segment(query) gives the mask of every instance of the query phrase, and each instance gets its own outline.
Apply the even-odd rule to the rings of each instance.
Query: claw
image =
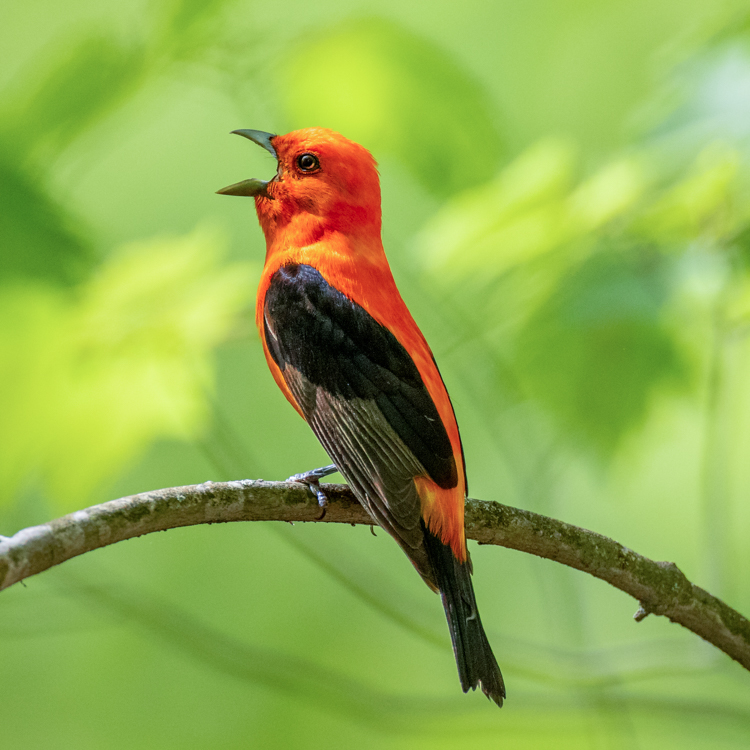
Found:
[[[334,464],[323,467],[289,477],[286,481],[302,483],[306,485],[317,499],[319,507],[322,507],[322,513],[316,520],[321,520],[325,517],[328,500],[319,485],[321,479],[334,473],[339,470]]]
[[[308,484],[311,482],[319,483],[320,480],[338,471],[337,467],[334,465],[327,465],[327,466],[291,476],[286,480]]]

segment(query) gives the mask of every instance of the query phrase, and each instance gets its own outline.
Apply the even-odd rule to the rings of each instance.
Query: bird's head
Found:
[[[374,158],[364,147],[331,130],[322,128],[309,128],[279,135],[253,130],[237,130],[232,132],[247,138],[270,152],[278,161],[276,176],[269,180],[249,179],[219,190],[220,195],[254,196],[259,220],[268,240],[272,241],[278,231],[292,224],[297,232],[311,233],[311,240],[328,231],[338,231],[348,235],[380,230],[380,194],[379,179]]]

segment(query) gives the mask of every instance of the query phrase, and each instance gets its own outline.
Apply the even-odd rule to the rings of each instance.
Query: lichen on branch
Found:
[[[157,531],[198,524],[245,521],[323,522],[372,525],[372,520],[344,485],[322,484],[329,504],[322,515],[316,499],[304,485],[292,483],[247,480],[163,489],[122,498],[78,511],[42,525],[23,529],[11,537],[0,537],[0,590],[79,555],[124,540]],[[550,559],[595,576],[634,597],[641,604],[635,618],[640,621],[648,614],[663,615],[695,633],[750,670],[750,622],[723,602],[690,582],[673,562],[655,562],[602,535],[551,518],[494,502],[470,499],[466,503],[466,536],[485,544],[498,545]]]

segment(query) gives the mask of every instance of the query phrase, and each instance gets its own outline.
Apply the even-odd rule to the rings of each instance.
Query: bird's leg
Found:
[[[320,480],[338,471],[338,469],[334,464],[316,469],[288,477],[287,481],[301,483],[306,485],[316,497],[319,505],[323,510],[323,514],[321,518],[325,515],[325,510],[328,502],[326,496],[319,487]]]

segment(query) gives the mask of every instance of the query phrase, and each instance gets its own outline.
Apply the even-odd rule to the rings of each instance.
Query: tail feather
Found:
[[[485,695],[501,707],[506,694],[502,675],[483,628],[478,610],[471,580],[471,561],[463,563],[457,560],[450,546],[443,543],[424,527],[425,546],[444,605],[462,688],[464,692],[480,686]]]

